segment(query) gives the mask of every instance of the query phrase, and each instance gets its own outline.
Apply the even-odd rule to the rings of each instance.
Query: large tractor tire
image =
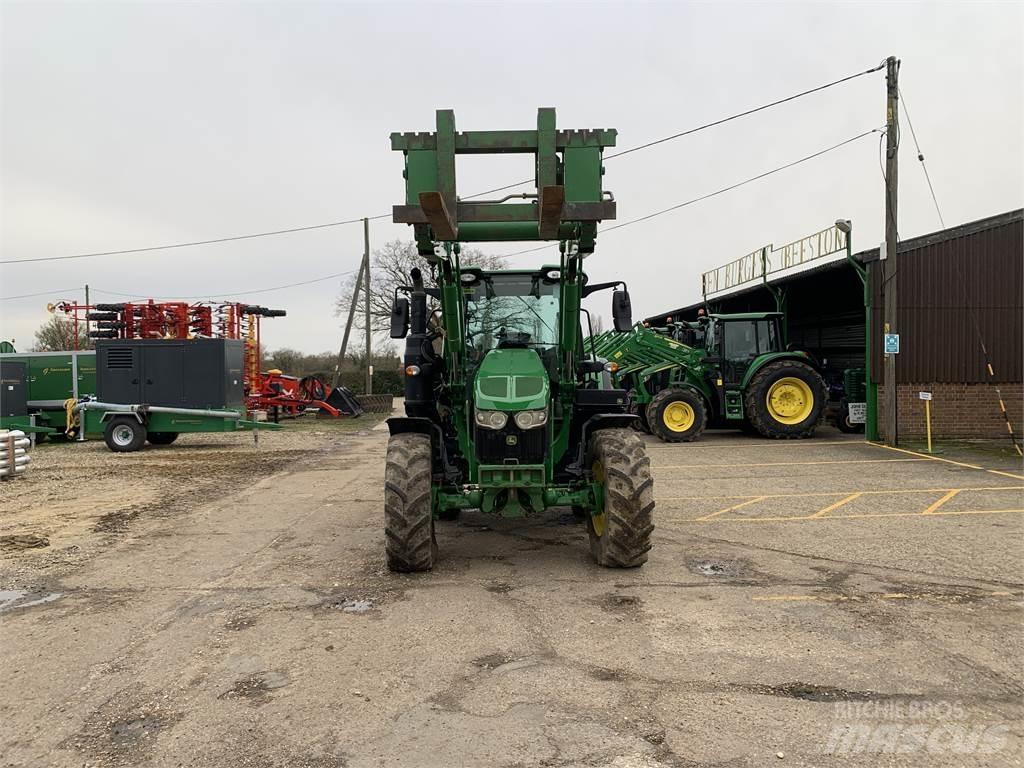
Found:
[[[698,438],[705,430],[707,418],[703,398],[692,390],[675,388],[660,391],[646,408],[651,433],[665,442],[689,442]]]
[[[777,439],[806,438],[812,436],[822,418],[827,397],[825,381],[811,366],[795,360],[780,360],[764,366],[754,374],[744,395],[746,416],[753,427],[761,436]]]
[[[639,436],[629,429],[608,429],[597,431],[591,439],[588,452],[588,462],[596,481],[603,485],[603,507],[588,518],[587,524],[592,554],[599,566],[625,568],[640,566],[647,561],[651,543],[654,510],[653,485],[645,444]]]
[[[432,458],[431,441],[428,435],[405,433],[391,436],[388,443],[385,476],[385,512],[386,556],[388,569],[395,572],[419,572],[432,570],[437,554],[431,498]]]

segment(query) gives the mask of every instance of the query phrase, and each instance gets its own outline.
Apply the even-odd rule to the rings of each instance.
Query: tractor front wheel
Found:
[[[821,376],[810,366],[795,360],[780,360],[765,365],[753,375],[744,396],[746,415],[754,429],[764,437],[779,439],[804,438],[812,436],[822,417],[826,399],[826,385]]]
[[[601,486],[602,504],[587,520],[591,552],[597,563],[602,566],[623,568],[640,566],[647,561],[651,543],[654,510],[653,485],[645,444],[638,435],[628,429],[608,429],[597,431],[591,439],[588,452],[588,460],[595,482]]]
[[[430,437],[422,434],[406,433],[391,436],[388,443],[385,476],[385,548],[388,569],[395,572],[419,572],[432,570],[437,553],[432,506],[432,453]]]
[[[648,407],[647,413],[652,433],[664,442],[691,442],[702,434],[706,425],[706,411],[702,397],[691,389],[666,389],[655,395]]]

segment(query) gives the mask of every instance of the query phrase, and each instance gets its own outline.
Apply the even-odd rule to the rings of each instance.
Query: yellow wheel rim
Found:
[[[680,401],[676,401],[670,403],[663,411],[662,417],[664,425],[671,431],[679,433],[687,431],[693,426],[695,419],[695,414],[693,409],[688,403]]]
[[[810,386],[800,379],[793,377],[785,377],[772,384],[766,396],[766,406],[771,417],[781,424],[792,425],[801,423],[812,413],[814,406],[814,395]]]
[[[590,517],[594,532],[599,538],[603,537],[606,527],[606,520],[603,506],[599,514],[594,514]],[[605,480],[605,475],[603,466],[598,460],[592,463],[592,472],[594,481],[604,486]]]

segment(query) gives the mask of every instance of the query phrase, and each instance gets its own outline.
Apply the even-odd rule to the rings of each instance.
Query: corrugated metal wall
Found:
[[[975,322],[983,337],[999,382],[1020,382],[1024,376],[1024,300],[1024,214],[1017,211],[900,244],[898,283],[898,328],[901,348],[897,362],[898,382],[974,383],[988,380]],[[875,338],[881,340],[884,302],[881,263],[876,260],[869,264],[872,278]],[[875,381],[882,380],[882,343],[875,345],[873,367]]]

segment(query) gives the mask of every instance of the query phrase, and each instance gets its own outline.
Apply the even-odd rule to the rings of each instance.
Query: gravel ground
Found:
[[[347,424],[354,432],[320,431],[315,423],[263,438],[257,451],[247,435],[210,437],[132,456],[110,456],[99,444],[42,451],[32,479],[1,489],[3,533],[47,534],[49,548],[0,550],[0,766],[416,768],[574,766],[601,768],[678,768],[690,766],[1021,766],[1024,473],[1017,467],[931,459],[872,446],[825,428],[815,440],[779,444],[719,431],[690,446],[648,442],[658,502],[652,557],[641,570],[606,570],[591,563],[585,530],[560,509],[525,519],[499,519],[471,512],[437,526],[441,560],[430,574],[398,576],[384,570],[381,518],[385,431]]]
[[[141,516],[147,519],[173,518],[200,499],[213,499],[239,491],[267,476],[292,468],[296,463],[316,462],[319,455],[342,449],[355,437],[366,434],[383,417],[369,414],[357,419],[333,422],[309,418],[286,422],[284,430],[259,432],[258,441],[251,432],[182,434],[172,446],[147,446],[141,451],[124,455],[109,451],[100,439],[82,443],[44,442],[34,449],[30,468],[24,477],[0,483],[0,553],[36,548],[42,550],[32,561],[32,570],[44,567],[54,572],[78,564],[110,544],[107,535],[125,532],[132,521]]]

